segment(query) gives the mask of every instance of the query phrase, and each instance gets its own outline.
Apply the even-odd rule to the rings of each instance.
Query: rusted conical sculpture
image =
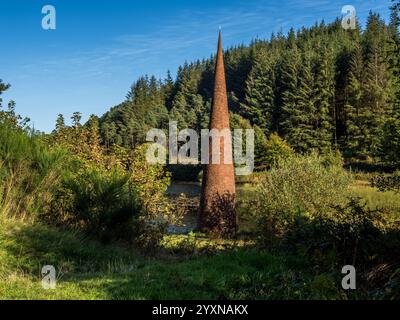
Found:
[[[198,225],[200,230],[206,231],[220,235],[227,236],[232,235],[236,230],[237,226],[235,204],[235,186],[234,167],[232,159],[232,140],[229,121],[228,101],[227,97],[221,35],[220,31],[218,42],[218,50],[216,60],[214,90],[210,121],[210,130],[215,129],[222,131],[229,132],[224,138],[220,138],[219,163],[213,159],[212,146],[212,141],[211,136],[209,142],[209,163],[204,165],[199,217]],[[229,155],[230,159],[226,156]]]

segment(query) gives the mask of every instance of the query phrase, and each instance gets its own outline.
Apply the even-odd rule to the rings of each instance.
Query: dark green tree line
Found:
[[[390,162],[396,162],[398,158],[400,111],[399,5],[395,0],[391,9],[391,18],[387,24],[378,14],[370,12],[364,31],[358,23],[355,30],[344,30],[339,19],[329,24],[321,22],[309,28],[293,29],[286,35],[280,33],[272,35],[270,39],[253,41],[249,46],[242,45],[225,50],[225,60],[228,96],[231,112],[247,120],[261,131],[265,138],[275,133],[288,142],[291,148],[300,153],[307,153],[313,150],[324,152],[333,149],[339,150],[348,158],[384,160]],[[175,78],[170,73],[162,80],[147,76],[141,77],[133,84],[124,102],[113,108],[99,119],[99,125],[102,143],[108,147],[116,145],[132,148],[144,142],[146,133],[151,128],[168,128],[168,120],[177,121],[180,128],[192,128],[198,131],[202,128],[207,128],[213,88],[214,55],[208,59],[185,64],[180,67]]]

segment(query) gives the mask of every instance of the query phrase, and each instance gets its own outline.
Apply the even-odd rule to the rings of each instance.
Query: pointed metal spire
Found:
[[[214,232],[223,235],[235,233],[237,227],[235,207],[235,186],[234,167],[232,159],[232,139],[230,130],[228,104],[224,64],[221,31],[219,31],[217,52],[215,69],[214,90],[210,121],[210,130],[216,129],[220,132],[224,130],[229,132],[227,139],[220,138],[220,144],[219,163],[213,162],[212,147],[213,140],[209,140],[209,157],[210,163],[205,166],[203,171],[202,192],[200,205],[199,222],[199,228],[208,231]],[[229,154],[229,159],[225,159],[225,154]]]

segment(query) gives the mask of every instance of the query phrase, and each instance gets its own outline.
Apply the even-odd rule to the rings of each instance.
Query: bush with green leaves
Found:
[[[285,243],[293,248],[305,250],[314,257],[323,256],[326,264],[330,252],[334,252],[332,263],[339,262],[343,265],[348,264],[354,265],[366,259],[372,251],[369,246],[373,244],[373,240],[380,235],[378,228],[375,224],[380,214],[379,210],[371,210],[367,208],[366,203],[359,198],[348,198],[346,203],[331,207],[327,213],[315,216],[311,216],[299,211],[289,229],[285,237]]]
[[[146,247],[155,246],[161,238],[167,226],[175,221],[176,215],[165,193],[170,181],[162,165],[149,165],[144,157],[146,146],[140,146],[132,152],[126,149],[107,152],[96,143],[90,143],[90,139],[79,141],[79,148],[74,148],[67,143],[55,143],[47,136],[28,131],[19,125],[17,117],[13,122],[8,113],[6,121],[0,118],[0,215],[41,220],[53,225],[59,225],[76,228],[103,240],[120,239],[134,240]],[[75,134],[74,129],[63,134]],[[67,142],[69,137],[64,137]]]
[[[400,238],[399,225],[387,217],[387,212],[380,209],[372,209],[363,201],[353,195],[350,188],[352,181],[351,174],[343,170],[341,158],[335,155],[321,156],[313,154],[306,156],[297,155],[285,161],[281,162],[269,172],[263,174],[259,180],[256,193],[256,198],[251,205],[252,210],[263,244],[270,247],[293,251],[298,254],[307,256],[318,268],[325,270],[349,264],[356,265],[361,277],[363,286],[368,287],[368,281],[372,280],[377,283],[376,287],[384,287],[392,285],[394,280],[398,281],[398,265],[400,253]],[[384,275],[378,271],[383,265],[387,271]]]
[[[252,209],[265,240],[271,240],[284,237],[296,219],[299,212],[306,214],[313,218],[328,215],[333,206],[344,204],[350,192],[350,185],[352,181],[352,176],[342,168],[342,161],[339,155],[333,154],[322,156],[315,154],[305,156],[295,155],[278,162],[270,171],[265,173],[258,178],[254,201],[252,201]]]
[[[286,141],[281,138],[278,134],[272,133],[267,139],[263,134],[258,127],[255,127],[255,138],[256,142],[255,159],[255,163],[257,170],[264,170],[272,168],[276,164],[289,158],[294,155],[294,150],[288,145]]]
[[[172,205],[166,195],[166,190],[170,182],[169,178],[163,166],[149,164],[145,157],[146,145],[138,146],[131,154],[126,150],[120,149],[120,164],[111,169],[94,163],[82,162],[77,159],[71,162],[71,167],[64,172],[60,185],[56,186],[52,203],[40,218],[52,224],[73,226],[105,241],[120,239],[134,242],[143,248],[149,249],[156,247],[170,224],[177,222],[178,215],[174,213]]]
[[[375,176],[371,179],[371,182],[372,186],[377,187],[380,191],[384,192],[385,191],[393,191],[399,193],[400,193],[400,172],[399,170],[390,175],[380,174],[379,174]]]
[[[147,144],[143,144],[135,149],[132,159],[129,180],[130,189],[133,193],[137,202],[140,206],[140,212],[135,218],[135,239],[140,247],[151,250],[157,247],[162,239],[168,227],[173,224],[179,224],[182,218],[182,210],[177,210],[167,196],[166,192],[170,182],[170,176],[166,171],[164,166],[160,164],[150,164],[146,159]]]
[[[389,222],[384,211],[369,209],[365,201],[360,198],[350,198],[346,204],[333,207],[327,216],[322,215],[315,218],[299,213],[286,235],[283,243],[285,247],[307,256],[320,269],[339,269],[345,265],[352,265],[356,267],[358,276],[358,287],[362,290],[369,290],[369,295],[396,297],[400,297],[400,276],[399,269],[400,243],[400,229]]]
[[[59,185],[55,187],[55,192],[53,200],[47,211],[40,218],[51,224],[66,225],[84,230],[88,234],[95,236],[103,240],[118,239],[129,239],[132,235],[132,224],[133,218],[139,211],[136,203],[131,195],[128,184],[128,178],[126,174],[118,169],[114,169],[107,171],[101,168],[94,166],[87,166],[80,168],[77,172],[69,171],[65,172]]]

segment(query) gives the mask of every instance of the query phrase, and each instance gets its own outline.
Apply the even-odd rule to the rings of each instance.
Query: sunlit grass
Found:
[[[391,212],[400,214],[400,193],[396,193],[391,191],[380,192],[377,188],[371,187],[367,181],[356,181],[352,187],[352,190],[359,196],[366,200],[369,208],[374,209],[385,209]]]
[[[120,244],[105,245],[87,238],[80,233],[17,220],[3,219],[0,224],[0,299],[334,299],[363,297],[363,292],[354,292],[354,296],[350,296],[340,289],[340,270],[322,273],[314,270],[307,258],[286,253],[278,253],[268,252],[255,248],[256,242],[245,238],[238,240],[225,240],[211,239],[199,234],[168,236],[163,240],[163,249],[154,256],[144,256],[131,247]],[[371,208],[384,208],[393,212],[400,212],[400,195],[390,192],[381,192],[369,186],[367,182],[358,181],[351,186],[354,193],[364,198]],[[41,285],[41,267],[49,264],[55,266],[57,271],[57,288],[53,290],[44,290]],[[254,187],[250,185],[241,185],[238,189],[238,200],[253,199]]]
[[[195,256],[191,255],[180,256],[166,253],[153,257],[146,257],[139,254],[131,248],[125,248],[120,245],[105,245],[86,239],[79,234],[62,231],[49,227],[18,222],[9,222],[3,221],[0,227],[0,299],[247,299],[298,299],[319,298],[326,299],[343,297],[339,288],[341,283],[334,273],[314,275],[305,258],[282,254],[274,254],[247,248],[237,248]],[[58,272],[57,288],[53,290],[46,290],[41,287],[40,269],[45,264],[54,265]]]

